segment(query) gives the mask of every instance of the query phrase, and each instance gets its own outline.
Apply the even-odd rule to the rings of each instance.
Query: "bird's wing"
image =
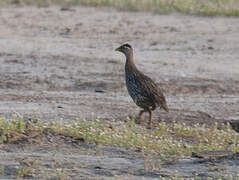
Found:
[[[160,89],[157,85],[152,79],[145,75],[141,73],[140,72],[141,79],[140,77],[140,82],[142,85],[141,92],[146,96],[150,99],[157,104],[166,111],[168,112],[168,108],[165,97]]]

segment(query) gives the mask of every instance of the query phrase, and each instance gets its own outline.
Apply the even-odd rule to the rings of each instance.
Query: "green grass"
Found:
[[[184,124],[176,123],[170,125],[163,122],[158,125],[154,130],[148,130],[144,127],[136,125],[133,120],[129,120],[127,123],[111,124],[105,123],[100,120],[98,120],[91,122],[80,120],[64,124],[56,123],[35,123],[37,124],[25,123],[20,117],[13,120],[0,119],[0,143],[10,143],[15,142],[27,137],[32,132],[41,134],[46,129],[50,129],[57,134],[82,140],[88,143],[97,144],[101,144],[107,146],[114,146],[138,150],[147,154],[159,154],[162,156],[170,156],[174,155],[179,156],[190,156],[192,152],[222,150],[229,150],[235,152],[239,152],[239,134],[232,130],[229,125],[219,129],[217,124],[209,128],[197,125],[193,126],[188,126]]]
[[[92,123],[81,121],[69,124],[61,125],[54,125],[52,128],[60,134],[84,139],[86,141],[92,143],[97,143],[112,146],[117,146],[135,149],[151,154],[172,155],[187,156],[194,152],[208,150],[208,151],[219,150],[230,150],[234,152],[239,151],[239,135],[228,126],[224,127],[224,129],[218,129],[217,125],[210,128],[203,127],[198,125],[192,127],[177,123],[170,125],[163,122],[155,129],[151,131],[135,125],[133,120],[130,120],[129,122],[114,126],[105,124],[100,121]]]
[[[4,119],[0,119],[0,143],[10,142],[16,140],[14,139],[18,140],[17,139],[22,137],[25,130],[25,128],[26,124],[22,121],[22,119],[16,116],[15,116],[13,121],[8,121]]]
[[[102,6],[113,7],[120,10],[131,11],[145,11],[157,13],[164,14],[175,12],[186,14],[194,15],[211,16],[239,16],[239,0],[2,0],[2,5],[3,3],[7,4],[12,3],[22,5],[49,5],[53,4],[64,5],[83,5],[99,7]]]
[[[56,180],[65,180],[70,179],[68,173],[62,170],[56,170]]]

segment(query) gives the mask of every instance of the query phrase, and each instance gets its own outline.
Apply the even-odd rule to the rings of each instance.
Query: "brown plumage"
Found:
[[[138,121],[135,123],[140,123],[142,114],[147,111],[149,114],[148,128],[152,128],[152,111],[153,111],[158,107],[162,108],[166,111],[168,112],[168,108],[165,97],[160,89],[152,79],[145,75],[137,69],[134,63],[133,55],[133,51],[132,47],[128,44],[123,44],[123,45],[117,48],[116,51],[122,52],[126,57],[125,70],[125,77],[127,89],[129,94],[132,98],[136,105],[144,109],[139,112],[139,114]]]

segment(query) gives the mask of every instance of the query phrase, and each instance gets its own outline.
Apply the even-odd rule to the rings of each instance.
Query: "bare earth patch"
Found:
[[[7,119],[11,119],[13,114],[19,114],[24,120],[35,119],[41,121],[66,122],[78,119],[85,119],[90,122],[98,118],[102,119],[106,122],[116,124],[136,115],[139,110],[128,96],[124,82],[124,57],[113,50],[125,41],[132,44],[135,50],[136,63],[140,69],[160,84],[167,97],[170,113],[154,112],[154,124],[156,129],[161,122],[171,123],[176,122],[188,125],[203,124],[210,126],[216,123],[222,123],[239,120],[239,70],[238,55],[239,43],[238,33],[239,23],[239,18],[215,18],[184,16],[176,14],[172,15],[154,15],[146,13],[132,13],[120,12],[110,9],[102,9],[82,7],[73,8],[73,11],[61,11],[60,7],[37,8],[33,7],[18,7],[9,6],[0,8],[0,64],[0,116]],[[178,177],[208,177],[237,175],[238,169],[238,155],[234,154],[213,162],[209,161],[199,162],[198,158],[185,157],[178,162],[159,167],[155,157],[143,157],[142,153],[128,149],[88,144],[79,140],[73,143],[71,139],[49,133],[43,134],[40,139],[32,138],[33,142],[23,142],[6,144],[2,145],[0,156],[2,160],[2,178],[13,177],[25,177],[24,173],[34,178],[31,174],[45,174],[44,178],[85,179],[138,179],[142,178],[149,179],[172,176],[177,172]],[[144,124],[138,128],[145,128]]]

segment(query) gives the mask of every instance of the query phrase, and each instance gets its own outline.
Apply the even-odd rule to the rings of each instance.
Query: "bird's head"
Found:
[[[114,50],[121,52],[126,55],[126,57],[130,55],[131,53],[132,55],[133,49],[131,46],[132,45],[130,45],[126,43],[127,44],[124,44]]]

